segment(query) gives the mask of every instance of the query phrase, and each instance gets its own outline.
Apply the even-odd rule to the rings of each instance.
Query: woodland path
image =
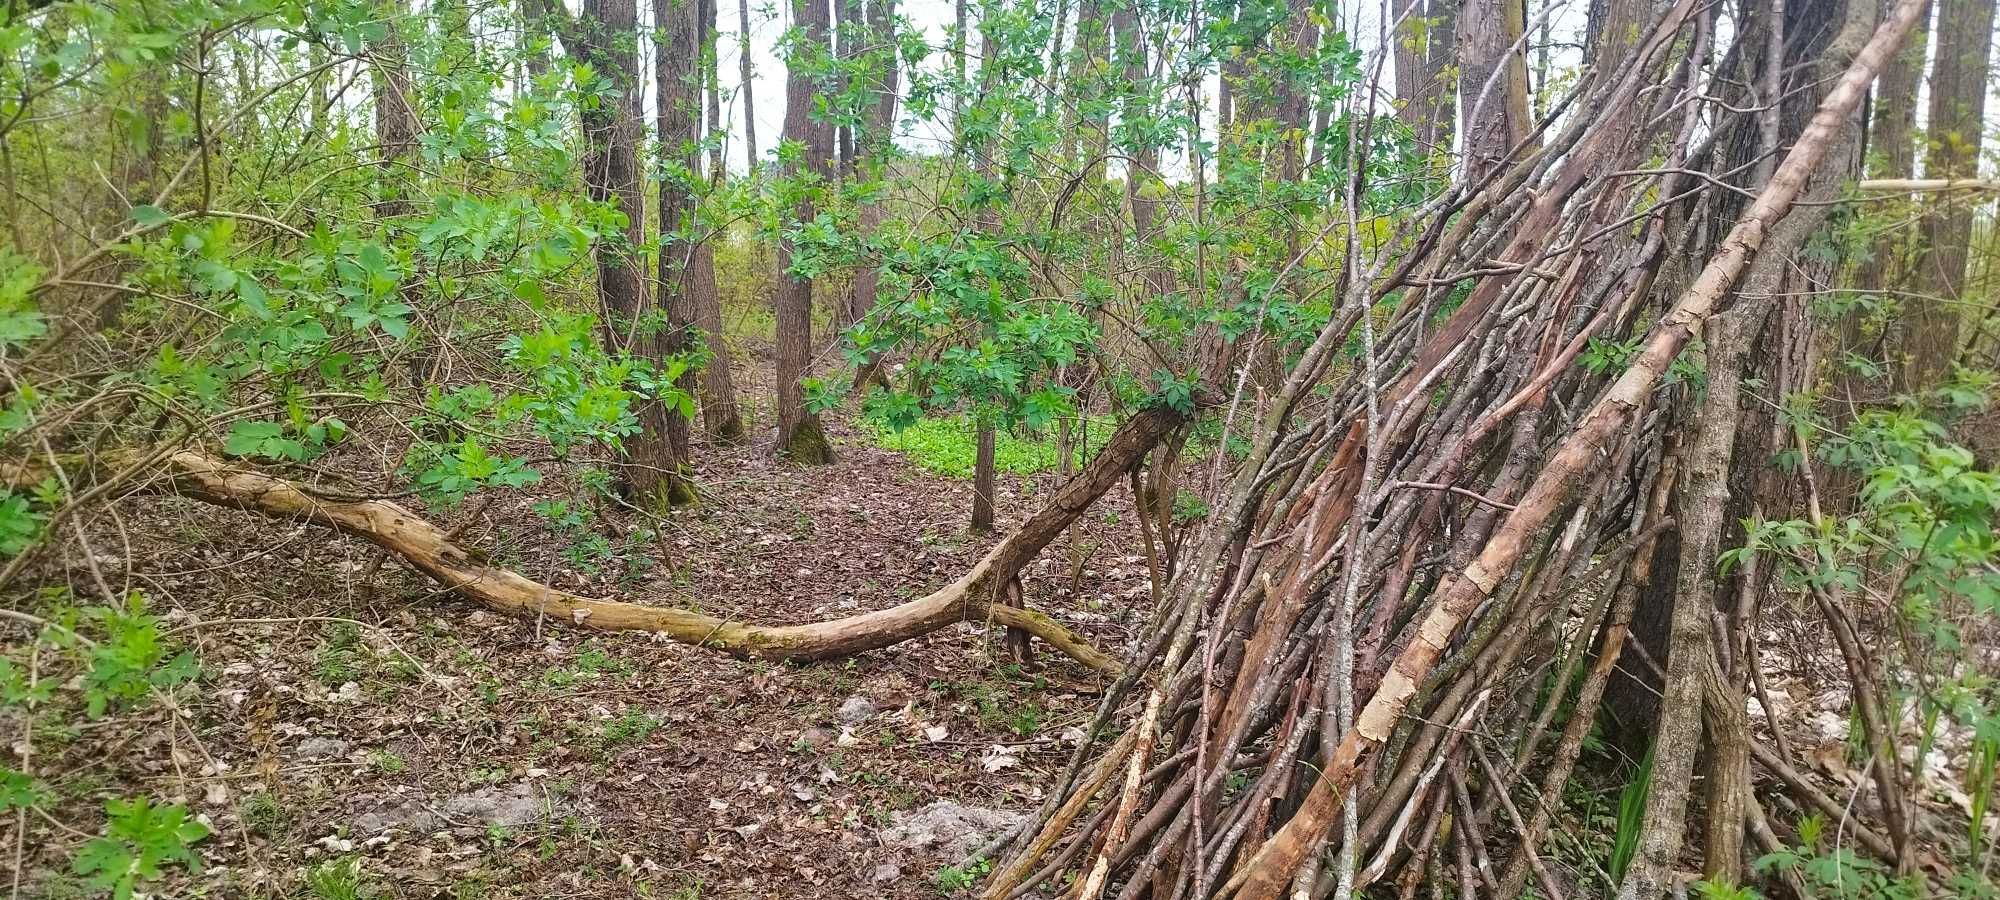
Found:
[[[146,497],[127,515],[133,570],[177,638],[197,646],[207,682],[185,710],[203,747],[168,747],[164,737],[108,748],[122,788],[185,800],[216,825],[197,884],[227,896],[287,896],[306,868],[355,853],[382,896],[533,897],[935,897],[945,855],[880,846],[879,833],[895,814],[940,800],[1027,811],[1072,749],[1062,732],[1088,720],[1099,676],[1047,651],[1032,675],[1012,665],[997,630],[964,623],[854,660],[797,665],[738,659],[633,633],[603,634],[500,617],[440,592],[435,582],[391,562],[369,574],[376,551],[360,541],[174,497]],[[589,532],[562,534],[534,504],[568,494],[561,469],[545,465],[545,481],[481,507],[431,512],[432,519],[500,562],[554,586],[596,596],[682,597],[700,611],[773,624],[807,623],[892,606],[957,579],[992,542],[965,534],[970,483],[929,474],[835,417],[838,463],[811,471],[773,461],[763,447],[705,448],[697,456],[706,502],[655,523],[655,540],[630,537],[646,520],[608,505]],[[1105,497],[1073,530],[1090,557],[1071,597],[1068,540],[1058,541],[1028,570],[1027,602],[1110,651],[1120,651],[1150,601],[1128,494]],[[491,829],[460,818],[468,796],[540,803],[537,824]],[[1058,479],[1002,477],[999,530],[1005,534]],[[839,707],[858,695],[878,711],[843,735]],[[997,743],[1013,761],[988,771]],[[68,577],[89,578],[82,560],[69,559]],[[589,534],[614,536],[601,551],[587,544]],[[115,532],[92,542],[101,548],[122,546]]]

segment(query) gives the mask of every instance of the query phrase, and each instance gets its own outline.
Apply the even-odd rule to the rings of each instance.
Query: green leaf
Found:
[[[19,554],[35,543],[41,533],[46,516],[32,509],[27,498],[0,491],[0,557],[11,557]]]
[[[132,207],[130,212],[133,220],[143,227],[156,228],[164,225],[173,220],[172,216],[156,206],[145,204],[140,204]]]
[[[0,347],[24,344],[46,333],[47,327],[44,317],[36,310],[15,310],[13,311],[0,311]]]
[[[268,294],[259,281],[254,277],[239,274],[235,287],[238,298],[259,318],[269,320],[272,316],[268,301]]]
[[[37,788],[32,777],[22,772],[11,769],[0,768],[0,811],[29,807],[41,803],[41,793]]]
[[[224,445],[224,452],[231,455],[244,456],[260,455],[267,441],[281,436],[284,428],[279,423],[263,421],[237,421],[232,427],[231,432]]]

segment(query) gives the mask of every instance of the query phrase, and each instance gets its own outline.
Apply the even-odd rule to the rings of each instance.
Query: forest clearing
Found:
[[[1185,900],[2000,897],[2000,537],[2000,316],[1991,123],[1993,0],[786,0],[0,0],[0,849],[8,898],[942,897]]]

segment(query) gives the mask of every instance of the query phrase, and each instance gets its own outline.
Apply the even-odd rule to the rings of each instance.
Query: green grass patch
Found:
[[[965,416],[923,418],[909,428],[899,432],[872,422],[863,422],[876,446],[904,453],[920,468],[938,474],[961,479],[972,478],[976,452],[976,430]],[[1058,449],[1053,432],[1026,436],[1002,428],[995,437],[995,468],[999,474],[1029,475],[1057,470],[1059,461]],[[1092,450],[1110,433],[1115,424],[1108,416],[1091,422]],[[1079,457],[1079,466],[1088,460]]]

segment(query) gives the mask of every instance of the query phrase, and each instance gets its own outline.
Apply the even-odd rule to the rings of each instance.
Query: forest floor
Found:
[[[934,808],[912,828],[895,827],[938,800],[966,806],[974,816],[1031,812],[1081,734],[1102,683],[1092,672],[1045,651],[1032,672],[1012,663],[996,629],[969,623],[856,659],[800,665],[741,660],[636,634],[606,634],[491,615],[354,540],[171,497],[128,502],[121,526],[95,538],[100,571],[143,592],[175,641],[196,649],[203,677],[181,695],[181,729],[161,710],[83,724],[73,736],[38,736],[41,770],[103,772],[91,793],[68,800],[77,831],[50,818],[29,828],[27,882],[61,897],[70,852],[96,824],[102,798],[143,795],[186,804],[215,830],[199,847],[205,870],[170,886],[171,897],[936,897],[974,878],[952,867],[977,838],[951,834],[956,807]],[[762,623],[802,623],[891,606],[938,588],[964,572],[992,540],[967,535],[970,483],[931,474],[837,416],[828,420],[840,457],[834,466],[805,469],[769,457],[768,392],[747,365],[740,376],[756,442],[742,448],[698,448],[702,504],[652,520],[607,503],[587,513],[535,504],[577,494],[554,467],[527,489],[428,513],[470,545],[531,576],[579,593],[693,608]],[[1148,581],[1126,491],[1108,497],[1044,554],[1026,578],[1027,603],[1119,654],[1149,609]],[[1050,474],[1001,477],[999,533],[1023,518],[1058,479]],[[90,565],[73,549],[59,572],[86,596]],[[939,823],[942,840],[918,847]]]
[[[75,850],[101,828],[104,799],[143,796],[185,805],[211,826],[198,875],[173,869],[157,895],[229,898],[657,898],[936,897],[960,893],[984,873],[957,868],[986,835],[1039,805],[1098,702],[1099,676],[1040,646],[1033,671],[1014,663],[995,629],[971,622],[853,659],[796,665],[741,660],[635,633],[596,634],[559,621],[525,622],[489,613],[351,538],[165,496],[132,500],[92,528],[93,560],[65,547],[43,580],[89,598],[100,574],[114,591],[141,591],[172,642],[194,649],[202,676],[178,694],[180,726],[164,707],[60,726],[0,717],[0,740],[15,746],[32,726],[38,776],[67,787],[51,816],[28,819],[23,897],[86,896],[68,873]],[[970,482],[932,471],[971,445],[936,448],[937,429],[887,442],[842,414],[827,417],[838,462],[808,469],[771,458],[768,369],[754,356],[737,372],[754,441],[743,447],[697,447],[700,505],[651,518],[612,502],[580,503],[579,467],[541,466],[542,482],[425,514],[501,564],[577,594],[683,607],[758,623],[796,625],[885,608],[936,590],[965,572],[994,539],[967,534]],[[1150,612],[1149,583],[1129,491],[1110,493],[1027,571],[1026,601],[1117,656]],[[1793,743],[1836,797],[1866,786],[1845,760],[1845,699],[1812,673],[1833,663],[1777,653],[1770,680]],[[1047,471],[1000,477],[998,534],[1005,534],[1060,482]],[[1614,774],[1571,786],[1598,795],[1582,807],[1608,809],[1624,785]],[[1582,857],[1601,857],[1612,823],[1600,835],[1572,836]],[[1773,633],[1771,646],[1811,645]]]

